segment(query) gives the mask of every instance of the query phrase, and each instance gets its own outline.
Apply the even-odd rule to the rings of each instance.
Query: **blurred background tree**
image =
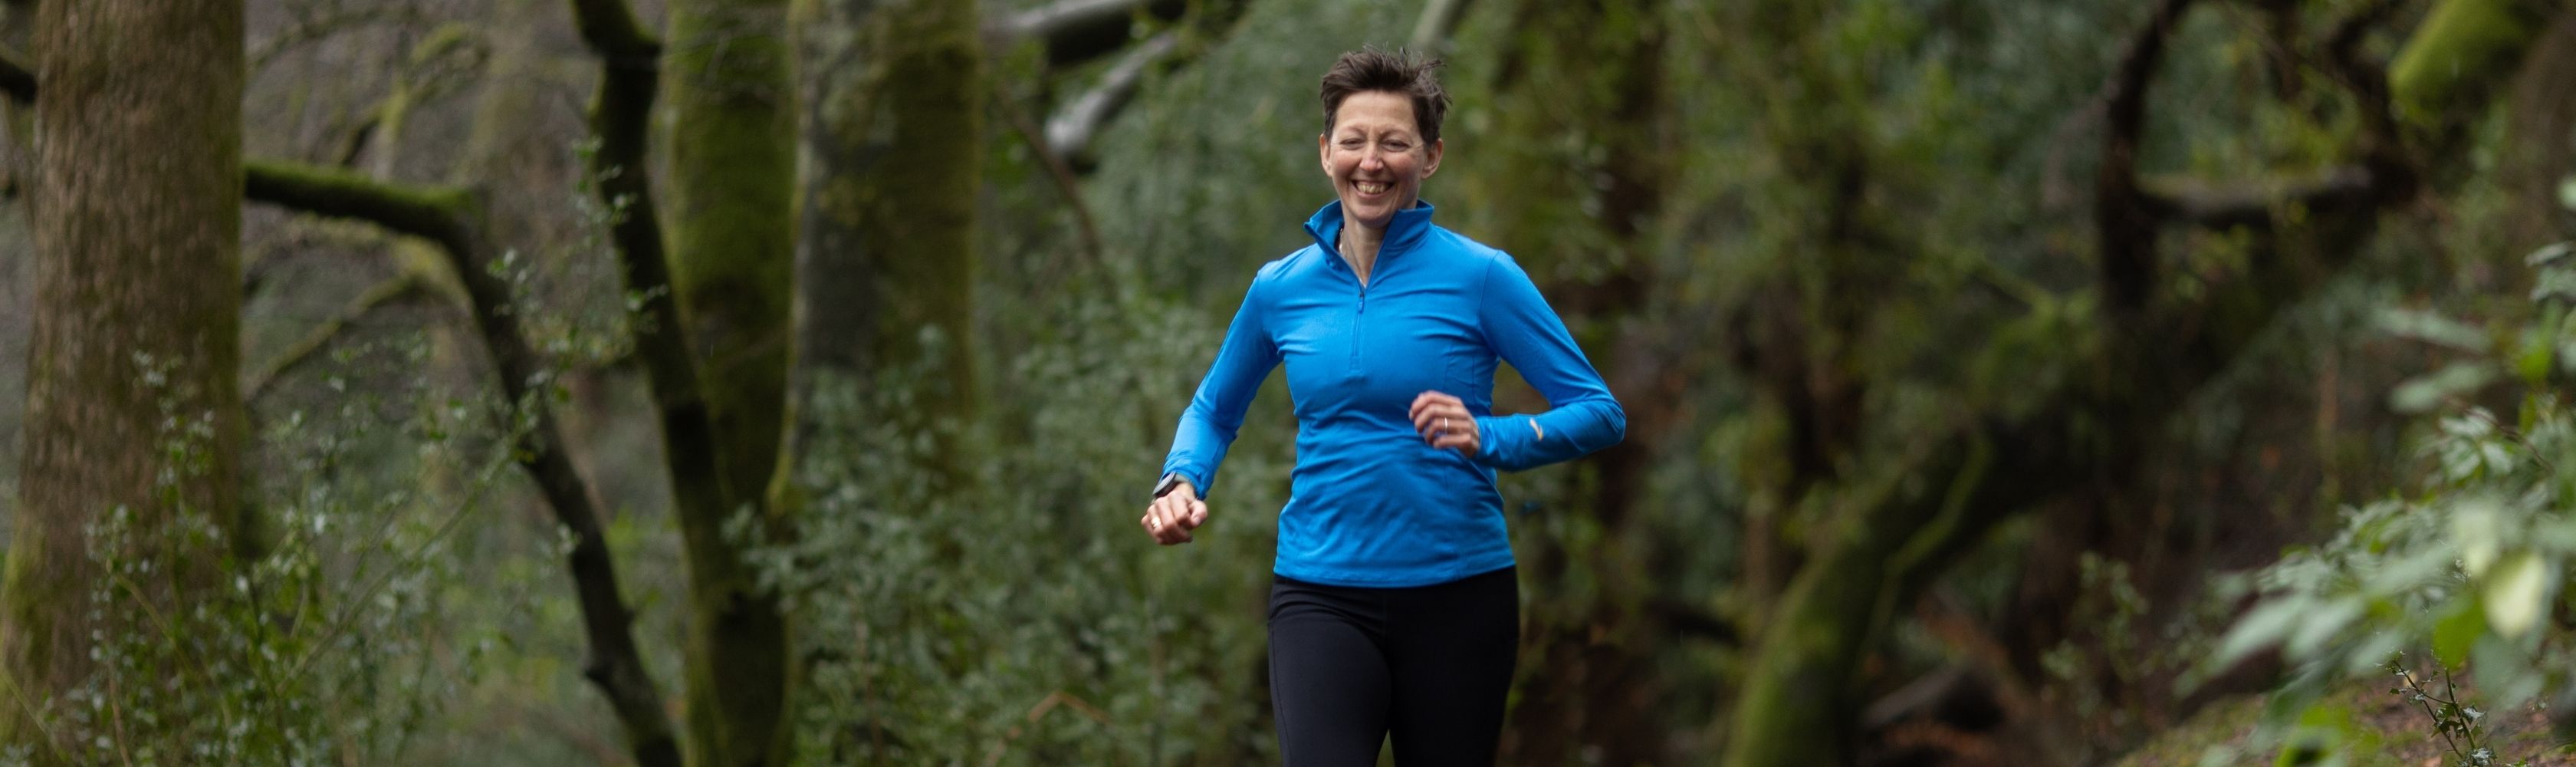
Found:
[[[1295,423],[1278,383],[1248,417],[1213,524],[1192,547],[1158,551],[1129,525],[1189,394],[1257,265],[1305,244],[1296,223],[1330,196],[1312,160],[1315,79],[1342,50],[1408,44],[1448,59],[1447,172],[1425,190],[1450,227],[1516,254],[1632,413],[1629,440],[1588,459],[1505,478],[1528,621],[1503,751],[1506,764],[2059,764],[2442,759],[2466,721],[2493,753],[2538,757],[2568,735],[2566,525],[2564,255],[2576,218],[2576,8],[2563,0],[2245,0],[2198,2],[1507,0],[905,0],[255,0],[197,23],[64,41],[60,2],[0,3],[0,84],[11,94],[0,228],[0,519],[6,519],[10,762],[1249,764],[1273,762],[1260,608]],[[129,149],[84,149],[80,100],[150,86],[190,99],[239,102],[213,129],[128,131]],[[147,553],[171,514],[134,490],[165,485],[231,543],[174,560]],[[2443,700],[2486,702],[2425,716],[2385,690],[2380,653],[2404,650]],[[127,342],[238,337],[222,350],[127,371]],[[114,398],[119,430],[62,422],[61,397]],[[185,588],[151,600],[91,574],[142,570]],[[198,213],[241,221],[222,246],[196,244]],[[109,158],[140,168],[112,190],[83,182]],[[149,224],[94,226],[87,205],[148,213]],[[1547,405],[1507,374],[1499,409]],[[58,385],[67,347],[104,366]],[[133,681],[207,662],[161,688]]]
[[[181,721],[130,728],[86,710],[95,702],[132,703],[117,687],[162,677],[208,686],[223,683],[205,664],[226,660],[212,651],[188,664],[172,657],[129,658],[98,636],[131,633],[176,639],[207,628],[188,608],[222,589],[225,553],[246,540],[241,518],[245,415],[239,389],[239,292],[200,288],[238,282],[241,229],[241,10],[236,2],[178,7],[129,2],[40,9],[35,42],[52,52],[37,70],[50,85],[38,95],[31,183],[33,257],[23,463],[0,611],[0,667],[21,703],[0,716],[0,738],[56,761],[102,761],[130,749],[213,735]],[[115,752],[74,731],[73,718],[122,736]],[[130,609],[104,615],[91,604],[101,597]],[[174,706],[174,721],[195,713]],[[157,619],[130,620],[140,610]]]

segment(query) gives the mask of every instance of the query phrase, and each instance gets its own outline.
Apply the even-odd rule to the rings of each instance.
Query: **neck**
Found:
[[[1371,228],[1346,216],[1341,231],[1339,247],[1342,255],[1363,284],[1367,282],[1385,235],[1384,228]]]

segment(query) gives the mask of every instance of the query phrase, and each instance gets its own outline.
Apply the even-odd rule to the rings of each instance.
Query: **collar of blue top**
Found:
[[[1380,255],[1404,252],[1420,242],[1430,229],[1434,207],[1428,200],[1418,199],[1414,207],[1397,212],[1388,226],[1379,250]],[[1344,223],[1341,201],[1337,199],[1322,207],[1305,223],[1305,228],[1326,253],[1340,257],[1338,248],[1339,236]]]

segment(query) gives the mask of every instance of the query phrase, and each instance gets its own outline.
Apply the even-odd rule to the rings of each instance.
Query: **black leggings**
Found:
[[[1507,568],[1451,582],[1412,588],[1366,588],[1327,586],[1276,577],[1269,604],[1270,676],[1276,723],[1285,767],[1372,767],[1390,735],[1397,766],[1492,765],[1515,664],[1519,634],[1516,571]]]

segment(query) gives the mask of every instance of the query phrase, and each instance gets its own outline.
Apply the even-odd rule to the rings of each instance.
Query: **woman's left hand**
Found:
[[[1424,440],[1436,449],[1456,449],[1469,456],[1477,454],[1481,448],[1480,433],[1475,419],[1458,397],[1435,391],[1426,391],[1417,396],[1410,408],[1411,419]]]

